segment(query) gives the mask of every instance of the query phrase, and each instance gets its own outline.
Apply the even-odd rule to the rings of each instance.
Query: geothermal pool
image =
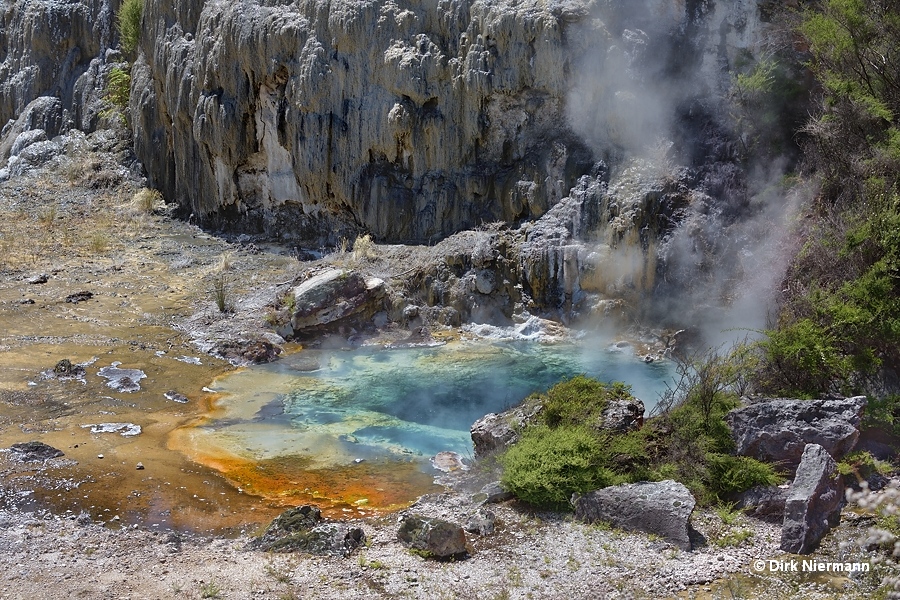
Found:
[[[483,415],[510,407],[532,392],[545,390],[561,379],[582,373],[607,381],[624,381],[645,404],[649,413],[672,376],[672,364],[667,362],[643,363],[628,350],[597,342],[545,344],[528,341],[456,341],[439,347],[391,349],[365,347],[353,350],[305,350],[271,364],[253,367],[220,378],[210,387],[221,396],[208,416],[200,425],[180,430],[172,443],[196,461],[216,468],[242,490],[286,503],[314,502],[344,513],[396,508],[433,489],[434,470],[428,459],[446,449],[468,457],[473,452],[468,428]]]

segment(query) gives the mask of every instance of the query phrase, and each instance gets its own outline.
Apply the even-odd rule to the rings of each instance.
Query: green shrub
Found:
[[[891,472],[892,468],[889,463],[876,459],[867,451],[856,451],[845,456],[843,460],[838,463],[838,470],[844,477],[853,477],[860,481],[864,481],[876,473],[883,475],[887,475]]]
[[[610,471],[599,464],[600,444],[596,436],[588,428],[563,426],[552,429],[538,426],[526,430],[516,444],[499,458],[504,470],[501,480],[502,486],[520,499],[537,506],[563,510],[570,508],[569,500],[574,492],[582,493],[610,485],[616,480]]]
[[[117,25],[120,35],[120,40],[122,48],[126,53],[131,54],[136,50],[141,32],[141,24],[144,6],[143,0],[124,0],[117,15]]]
[[[708,485],[712,493],[721,498],[729,496],[746,490],[758,485],[776,485],[780,480],[772,466],[749,457],[727,455],[711,453],[706,456],[709,467],[709,481]]]
[[[547,391],[543,399],[543,420],[549,427],[556,427],[562,425],[576,426],[581,425],[596,426],[601,424],[603,412],[611,399],[623,399],[632,397],[630,387],[619,382],[609,385],[583,375],[579,375],[569,380],[561,382]]]

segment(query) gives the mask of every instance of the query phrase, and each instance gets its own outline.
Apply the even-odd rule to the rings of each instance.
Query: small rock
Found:
[[[68,295],[65,299],[65,303],[71,303],[76,304],[80,302],[89,300],[93,297],[93,293],[89,291],[81,291],[73,294]]]
[[[495,513],[485,509],[480,509],[466,521],[465,531],[483,536],[493,533],[496,520]]]
[[[36,304],[34,300],[30,298],[26,298],[19,301],[19,304],[24,305],[31,305]]]
[[[104,455],[102,454],[98,454],[97,457],[99,459],[103,459],[104,457]]]
[[[164,397],[169,400],[179,403],[189,403],[189,398],[183,394],[171,390],[164,393]]]
[[[42,273],[31,277],[26,280],[26,283],[34,285],[39,284],[45,284],[48,280],[48,274]]]
[[[144,470],[145,468],[142,462],[138,462],[136,465],[136,470]]]
[[[499,481],[495,481],[485,485],[481,490],[481,493],[486,495],[484,502],[487,503],[498,503],[513,499],[514,495],[510,492],[504,490]]]

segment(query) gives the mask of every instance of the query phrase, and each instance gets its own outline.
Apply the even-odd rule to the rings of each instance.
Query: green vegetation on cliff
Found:
[[[820,109],[806,126],[805,164],[808,174],[819,180],[821,188],[799,230],[798,251],[788,271],[777,323],[762,346],[765,358],[759,387],[768,393],[811,397],[831,392],[881,394],[895,386],[890,381],[900,363],[900,122],[900,5],[880,0],[830,0],[808,3],[799,15],[799,31],[809,45],[809,66],[822,87]]]
[[[120,36],[120,41],[123,51],[128,54],[132,54],[136,50],[141,32],[141,24],[144,6],[143,0],[124,0],[117,15],[116,21]]]

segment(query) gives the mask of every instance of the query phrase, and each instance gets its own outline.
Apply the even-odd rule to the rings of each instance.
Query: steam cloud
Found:
[[[735,14],[736,7],[715,7],[721,3],[650,0],[626,2],[606,1],[595,3],[594,18],[573,37],[586,48],[576,66],[575,84],[566,99],[569,125],[608,166],[612,182],[627,165],[650,161],[657,176],[682,178],[691,189],[689,203],[677,212],[678,225],[659,242],[658,248],[644,248],[658,253],[658,267],[649,317],[669,327],[695,327],[709,345],[718,346],[766,327],[773,301],[787,264],[784,249],[792,221],[810,190],[786,191],[780,183],[792,164],[789,156],[751,156],[733,125],[729,95],[734,75],[731,57],[709,39],[712,33],[746,17]],[[617,273],[618,280],[638,280],[645,265],[632,260],[634,249],[620,246],[612,250],[617,271],[633,269],[632,273]],[[757,10],[754,4],[742,10]]]

